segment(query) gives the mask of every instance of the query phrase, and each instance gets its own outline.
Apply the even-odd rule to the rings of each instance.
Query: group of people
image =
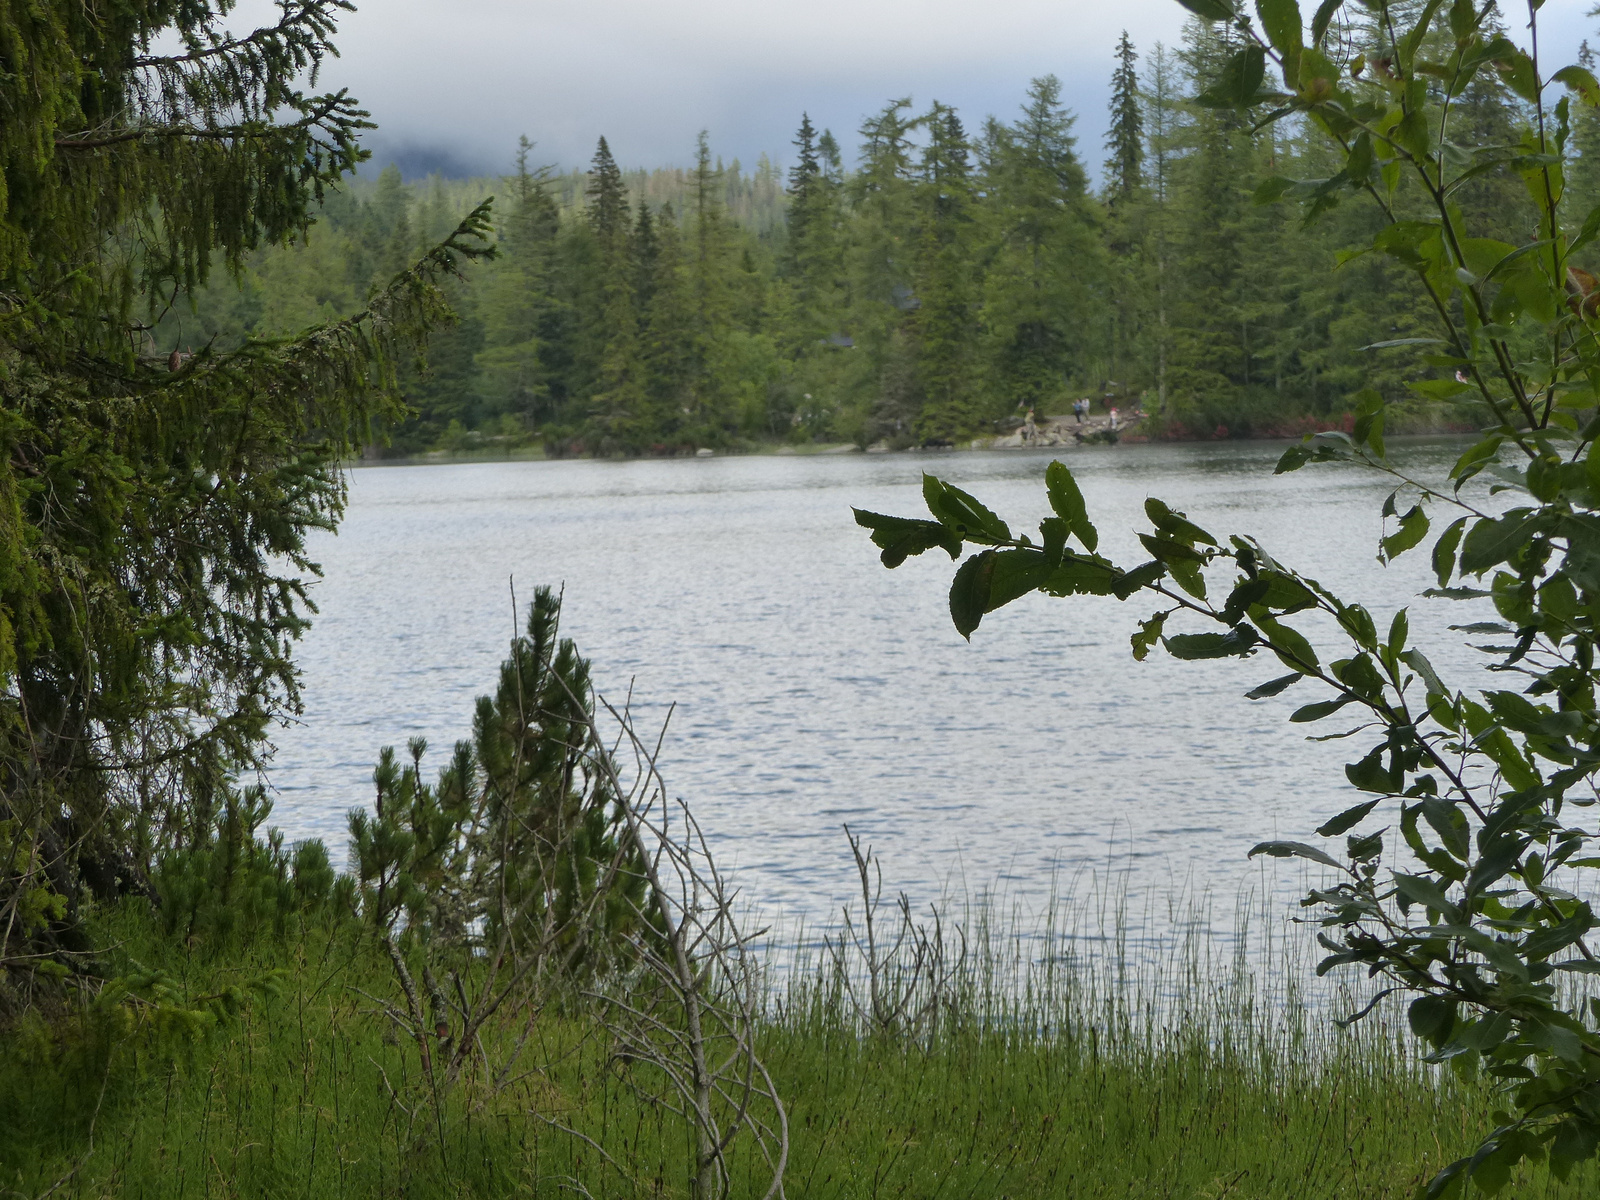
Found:
[[[1040,439],[1041,433],[1035,414],[1035,409],[1031,405],[1026,407],[1025,415],[1021,428],[1017,431],[1023,444],[1031,444]],[[1072,402],[1072,412],[1077,424],[1081,427],[1092,415],[1092,400],[1088,398],[1080,398]],[[1119,430],[1122,424],[1118,408],[1107,403],[1106,410],[1109,429],[1113,431]],[[1136,404],[1133,418],[1138,419],[1140,414]]]

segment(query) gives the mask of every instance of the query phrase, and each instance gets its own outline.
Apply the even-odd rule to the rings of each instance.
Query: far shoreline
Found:
[[[988,453],[1105,451],[1148,446],[1292,445],[1304,441],[1304,434],[1268,434],[1246,437],[1203,438],[1151,437],[1136,434],[1115,442],[1059,442],[1053,445],[1012,443],[1004,437],[976,438],[963,445],[938,447],[910,446],[898,449],[876,446],[864,449],[853,442],[792,444],[776,443],[733,449],[709,449],[693,454],[610,456],[546,454],[542,445],[485,448],[480,450],[437,450],[394,456],[369,455],[340,461],[343,469],[360,469],[386,467],[484,464],[524,462],[643,462],[696,461],[710,458],[821,457],[923,454],[930,455]],[[1447,428],[1389,434],[1387,442],[1405,444],[1438,439],[1468,438],[1475,430]]]

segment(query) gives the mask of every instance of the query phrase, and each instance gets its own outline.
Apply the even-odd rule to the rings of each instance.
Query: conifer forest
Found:
[[[389,435],[387,453],[472,445],[476,437],[541,441],[551,453],[661,454],[775,441],[934,444],[1008,431],[1026,410],[1064,414],[1080,396],[1142,410],[1159,436],[1212,438],[1297,433],[1341,415],[1363,385],[1401,401],[1419,352],[1374,356],[1362,347],[1411,337],[1430,317],[1402,265],[1370,254],[1334,269],[1341,250],[1370,241],[1375,216],[1353,204],[1312,225],[1294,205],[1259,203],[1274,178],[1323,179],[1336,173],[1326,135],[1310,123],[1257,130],[1248,115],[1195,103],[1232,48],[1227,27],[1195,20],[1181,45],[1136,47],[1126,34],[1109,56],[1111,126],[1104,147],[1081,145],[1055,77],[1033,79],[1009,116],[963,115],[939,103],[893,98],[853,131],[818,130],[801,114],[787,170],[722,161],[708,135],[684,150],[688,169],[625,170],[600,137],[587,172],[543,168],[537,145],[524,142],[503,180],[403,180],[393,168],[329,194],[305,242],[253,256],[241,292],[221,281],[169,315],[160,338],[190,346],[249,333],[285,333],[358,307],[367,291],[491,192],[497,199],[499,257],[470,269],[452,297],[462,321],[435,340],[426,371],[407,377],[404,396],[416,415]],[[1529,227],[1533,210],[1522,183],[1505,167],[1474,178],[1459,199],[1509,237]],[[1477,137],[1512,140],[1521,102],[1500,79],[1476,79],[1457,112]],[[1600,125],[1586,108],[1576,122],[1578,212],[1600,196]]]

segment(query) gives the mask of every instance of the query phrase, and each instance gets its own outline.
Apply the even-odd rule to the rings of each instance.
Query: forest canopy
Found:
[[[168,317],[169,335],[187,345],[294,329],[350,310],[370,285],[445,231],[487,190],[498,193],[500,258],[471,271],[451,295],[465,319],[437,343],[428,369],[403,381],[412,416],[388,437],[390,452],[471,445],[475,440],[537,440],[556,453],[664,453],[774,441],[938,443],[1007,431],[1027,409],[1060,414],[1079,396],[1141,407],[1164,436],[1218,437],[1297,432],[1340,420],[1361,386],[1399,402],[1422,363],[1417,348],[1372,353],[1363,347],[1413,337],[1429,320],[1400,265],[1372,254],[1342,262],[1339,250],[1371,240],[1373,217],[1352,204],[1311,225],[1291,205],[1269,204],[1274,178],[1325,179],[1338,171],[1335,150],[1313,124],[1291,120],[1260,130],[1240,111],[1197,102],[1231,52],[1235,30],[1196,18],[1177,47],[1136,47],[1125,34],[1111,56],[1110,130],[1105,147],[1081,146],[1055,77],[1033,79],[1012,115],[970,123],[948,105],[894,98],[844,139],[801,118],[787,169],[722,162],[703,134],[688,169],[623,170],[602,139],[586,171],[540,168],[537,147],[525,141],[506,179],[404,181],[394,168],[329,192],[305,241],[251,256],[242,292],[217,284]],[[1502,167],[1464,185],[1459,202],[1516,242],[1534,215],[1519,180]],[[1457,110],[1476,138],[1510,140],[1526,105],[1493,75],[1476,79]],[[1588,109],[1573,119],[1575,212],[1600,199],[1600,128]],[[1336,32],[1356,53],[1370,33],[1354,23]],[[1416,420],[1473,422],[1476,414],[1432,411]],[[1089,178],[1092,155],[1104,159],[1098,187]]]

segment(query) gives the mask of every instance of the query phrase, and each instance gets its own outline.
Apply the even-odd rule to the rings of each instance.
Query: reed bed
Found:
[[[992,903],[921,908],[879,903],[869,952],[863,949],[871,893],[836,927],[790,943],[768,984],[760,1050],[788,1105],[791,1135],[787,1196],[825,1199],[1168,1198],[1409,1197],[1439,1167],[1467,1150],[1492,1125],[1493,1096],[1480,1084],[1423,1063],[1397,1009],[1384,1006],[1349,1030],[1333,1024],[1336,1005],[1363,1001],[1357,992],[1305,994],[1311,950],[1298,927],[1241,899],[1226,946],[1207,938],[1205,912],[1179,906],[1168,937],[1128,948],[1126,917],[1091,892],[1063,896],[1037,921]],[[691,1136],[678,1119],[641,1099],[637,1064],[618,1057],[601,1024],[579,998],[556,999],[534,1015],[532,1069],[512,1080],[470,1079],[440,1112],[408,1115],[401,1099],[415,1092],[416,1055],[369,999],[394,987],[386,960],[356,929],[313,927],[227,946],[188,946],[160,937],[148,915],[133,904],[106,919],[104,932],[125,965],[163,971],[174,994],[191,999],[278,980],[210,1029],[176,1030],[123,1009],[31,1020],[5,1033],[0,1069],[0,1192],[10,1196],[206,1200],[216,1197],[686,1196]],[[1560,1185],[1535,1168],[1514,1183],[1518,1199],[1595,1196],[1600,1176],[1592,1167]],[[759,1165],[734,1144],[734,1194],[758,1194]],[[517,1037],[528,1014],[509,1014],[488,1032],[490,1042]]]

